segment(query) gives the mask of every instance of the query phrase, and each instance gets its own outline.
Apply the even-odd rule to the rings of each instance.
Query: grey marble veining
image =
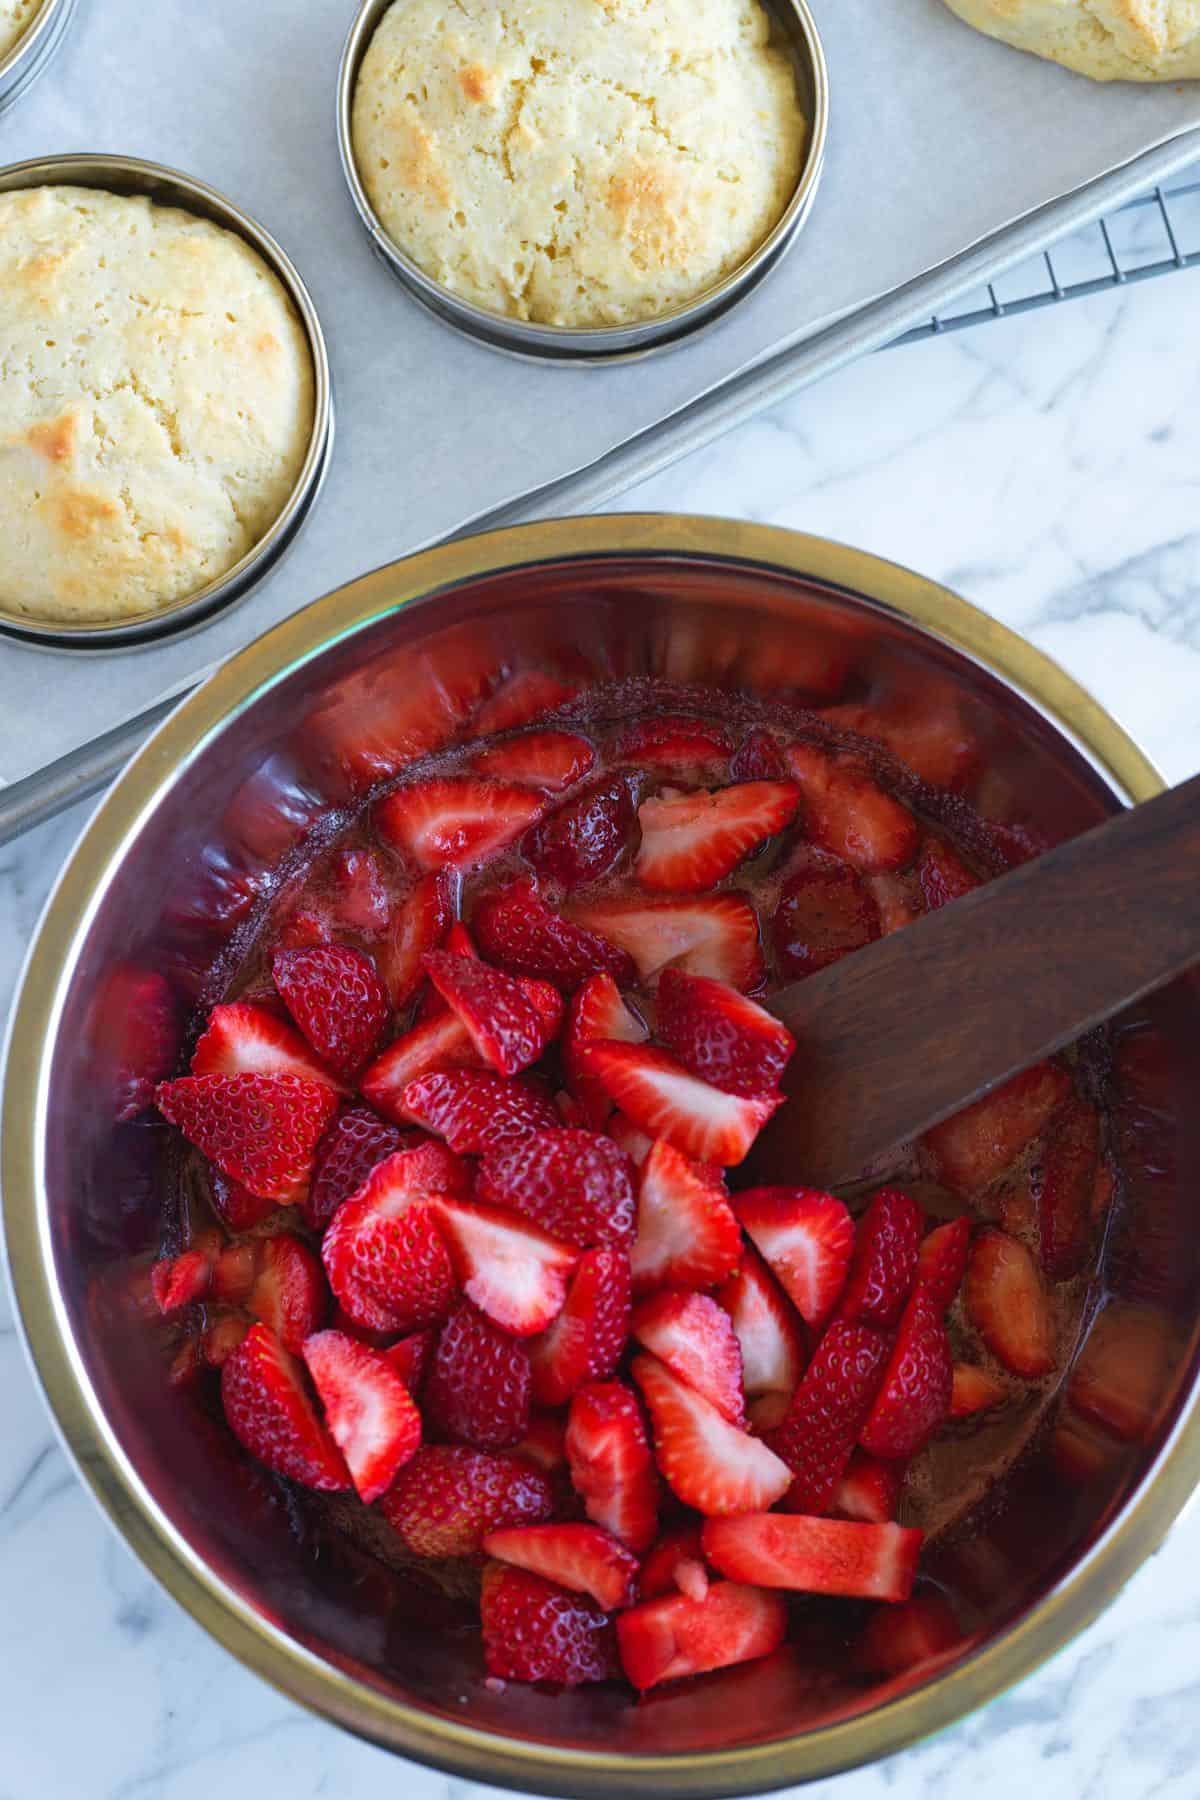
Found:
[[[1195,352],[1200,276],[1189,276],[876,358],[841,373],[628,495],[626,506],[716,512],[781,523],[858,544],[939,577],[1039,643],[1089,685],[1175,780],[1200,767],[1200,368]],[[0,1298],[0,1595],[0,1800],[208,1800],[220,1790],[291,1800],[402,1792],[407,1800],[471,1800],[487,1792],[393,1760],[301,1712],[240,1668],[167,1599],[107,1528],[58,1448],[25,1363],[6,1295]],[[927,1746],[807,1790],[814,1800],[986,1800],[1195,1800],[1200,1790],[1200,1520],[1193,1509],[1107,1613],[1039,1675]],[[0,1010],[6,1010],[36,914],[88,810],[81,807],[0,853]]]

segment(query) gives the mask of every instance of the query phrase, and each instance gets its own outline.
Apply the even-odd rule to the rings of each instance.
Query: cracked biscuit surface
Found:
[[[307,451],[313,421],[314,379],[307,339],[289,298],[273,273],[241,238],[187,212],[97,190],[56,186],[0,194],[0,597],[0,609],[35,620],[96,624],[144,615],[195,592],[230,569],[269,530],[291,493]]]
[[[1200,78],[1200,0],[946,0],[946,4],[964,21],[988,35],[1100,81],[1124,80],[1163,82]]]
[[[41,10],[42,0],[0,0],[0,59],[6,57],[26,31],[37,12]]]
[[[354,153],[366,193],[386,232],[428,275],[466,300],[518,319],[569,327],[610,326],[653,317],[696,297],[745,260],[769,233],[791,198],[801,169],[807,133],[790,56],[772,41],[769,20],[758,0],[395,0],[378,27],[359,70],[353,110]]]

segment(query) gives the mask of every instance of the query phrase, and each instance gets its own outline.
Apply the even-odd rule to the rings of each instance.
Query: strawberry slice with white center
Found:
[[[585,738],[563,731],[542,731],[522,736],[484,750],[473,759],[472,766],[478,773],[497,780],[554,792],[562,791],[590,772],[596,760],[594,748]]]
[[[777,1088],[787,1063],[795,1049],[795,1040],[778,1019],[728,985],[668,967],[662,973],[657,992],[657,1035],[690,1072],[725,1092],[753,1096],[773,1093]]]
[[[723,727],[711,721],[683,714],[660,714],[634,722],[623,731],[610,752],[612,760],[636,763],[640,767],[679,771],[693,769],[698,765],[724,763],[732,750],[731,738]]]
[[[507,1527],[487,1534],[482,1547],[489,1556],[540,1576],[574,1592],[587,1593],[608,1613],[631,1604],[637,1594],[638,1560],[613,1534],[594,1524],[556,1523]]]
[[[445,1011],[435,1017],[427,1019],[393,1042],[362,1074],[359,1084],[363,1095],[377,1111],[395,1123],[410,1124],[414,1116],[405,1108],[404,1095],[406,1089],[429,1074],[465,1067],[478,1067],[482,1059],[465,1025],[456,1013]]]
[[[657,1466],[681,1502],[708,1516],[754,1511],[775,1504],[791,1484],[791,1470],[767,1446],[730,1423],[718,1409],[683,1382],[655,1357],[644,1355],[634,1359],[631,1371],[650,1413]]]
[[[658,1526],[659,1484],[640,1408],[632,1391],[619,1381],[588,1383],[571,1397],[565,1447],[573,1486],[583,1500],[589,1520],[608,1529],[632,1550],[641,1553],[653,1542]]]
[[[724,1580],[709,1584],[703,1599],[677,1594],[651,1600],[622,1613],[615,1623],[623,1671],[633,1686],[644,1692],[659,1684],[769,1656],[784,1641],[787,1625],[786,1605],[779,1595]]]
[[[217,1236],[213,1234],[214,1242],[193,1246],[176,1257],[161,1260],[155,1264],[151,1274],[152,1291],[159,1310],[165,1315],[194,1303],[209,1293],[217,1260]]]
[[[639,1585],[642,1598],[647,1600],[680,1592],[701,1601],[707,1592],[708,1578],[702,1547],[702,1525],[698,1523],[664,1534],[643,1562]]]
[[[417,1330],[446,1318],[459,1292],[450,1255],[436,1216],[424,1164],[409,1159],[424,1157],[424,1150],[398,1152],[377,1166],[359,1192],[343,1203],[328,1227],[322,1245],[322,1257],[332,1290],[349,1319],[362,1329],[400,1334]]]
[[[542,669],[527,669],[515,672],[507,678],[481,708],[476,721],[476,729],[481,737],[524,725],[562,706],[578,692],[578,683],[571,683]]]
[[[700,790],[667,798],[660,796],[644,800],[638,813],[643,838],[633,869],[641,885],[655,892],[706,893],[732,872],[741,860],[790,823],[799,804],[799,790],[793,782],[748,782],[713,791]]]
[[[552,1102],[519,1081],[486,1071],[461,1070],[430,1074],[408,1084],[400,1100],[406,1116],[442,1138],[459,1154],[483,1155],[538,1132],[560,1128],[561,1123]]]
[[[337,1444],[317,1415],[303,1383],[302,1365],[280,1345],[272,1332],[260,1323],[250,1327],[241,1343],[226,1357],[221,1372],[221,1393],[225,1417],[235,1436],[252,1455],[274,1472],[320,1491],[345,1491],[352,1483]]]
[[[654,1136],[663,1138],[694,1159],[727,1167],[744,1161],[759,1132],[782,1102],[782,1095],[751,1097],[724,1093],[689,1073],[673,1056],[652,1046],[605,1042],[588,1045],[581,1054],[585,1072],[596,1080],[634,1124]]]
[[[729,1316],[713,1299],[698,1293],[671,1288],[653,1296],[636,1307],[630,1322],[631,1335],[734,1425],[744,1425],[745,1415],[741,1353]]]
[[[581,1052],[589,1043],[602,1040],[635,1043],[644,1042],[648,1035],[647,1027],[628,1007],[611,975],[603,972],[588,977],[570,1002],[562,1045],[563,1066],[572,1092],[583,1108],[586,1118],[599,1129],[604,1126],[613,1104],[598,1083],[588,1077],[584,1069]]]
[[[528,994],[523,983],[475,958],[440,951],[427,953],[422,961],[432,984],[465,1027],[481,1060],[506,1076],[515,1074],[538,1060],[550,1038],[550,1020]],[[561,1018],[561,1003],[550,989],[556,1015]]]
[[[422,959],[427,952],[438,948],[445,942],[452,927],[454,915],[454,877],[447,871],[438,869],[420,877],[397,910],[387,933],[376,954],[379,968],[392,1009],[398,1012],[410,1003],[424,978]]]
[[[275,984],[295,1022],[321,1058],[344,1079],[351,1082],[376,1047],[389,1016],[389,999],[372,958],[351,946],[331,944],[276,952],[271,965]]]
[[[744,1190],[733,1202],[739,1220],[812,1330],[820,1330],[835,1308],[843,1290],[853,1254],[855,1237],[853,1223],[844,1204],[830,1194],[807,1188],[778,1186]]]
[[[860,1435],[861,1445],[872,1454],[904,1462],[917,1454],[947,1417],[950,1408],[953,1376],[953,1360],[941,1313],[933,1306],[926,1292],[918,1288],[912,1295],[901,1318],[895,1345],[872,1409]]]
[[[242,1307],[270,1328],[286,1350],[299,1354],[306,1339],[320,1327],[328,1308],[328,1293],[320,1261],[312,1249],[288,1232],[269,1237],[247,1240],[226,1249],[218,1259],[212,1275],[213,1298]]]
[[[400,1469],[418,1449],[421,1441],[421,1418],[404,1382],[383,1354],[337,1330],[328,1330],[309,1337],[302,1352],[324,1410],[326,1423],[345,1460],[359,1497],[369,1505],[388,1491]]]
[[[571,916],[577,924],[631,956],[643,983],[649,983],[668,963],[689,973],[723,981],[743,992],[759,988],[765,977],[756,910],[746,898],[733,892],[677,899],[647,900],[604,900],[574,905]]]
[[[300,1201],[311,1173],[316,1146],[337,1108],[338,1094],[329,1086],[284,1075],[245,1074],[189,1076],[158,1085],[155,1102],[164,1116],[234,1181],[242,1183],[255,1194],[289,1205]]]
[[[402,786],[375,805],[373,822],[384,839],[404,852],[418,868],[467,870],[481,867],[511,845],[540,815],[545,804],[540,794],[514,783],[491,782],[472,776],[435,778]]]
[[[776,1393],[790,1399],[803,1374],[806,1358],[803,1326],[791,1302],[754,1248],[743,1244],[739,1268],[718,1290],[716,1299],[730,1317],[742,1356],[744,1391],[749,1398]]]
[[[543,1332],[563,1309],[569,1277],[579,1259],[580,1252],[503,1209],[446,1200],[436,1202],[437,1218],[448,1245],[457,1278],[468,1298],[507,1332],[520,1338]]]
[[[741,1249],[741,1234],[723,1187],[664,1139],[655,1142],[642,1167],[639,1184],[637,1233],[630,1254],[635,1291],[642,1294],[664,1286],[706,1288],[726,1280],[736,1267]]]
[[[631,1280],[628,1258],[620,1249],[604,1248],[586,1252],[579,1260],[561,1312],[548,1330],[529,1345],[534,1401],[545,1406],[562,1406],[581,1385],[612,1374],[624,1350],[629,1331]]]
[[[714,1568],[731,1580],[771,1588],[899,1602],[909,1599],[924,1533],[892,1523],[870,1524],[786,1514],[751,1513],[739,1518],[710,1519],[702,1532],[705,1553]]]
[[[836,758],[810,745],[792,744],[785,752],[789,774],[802,792],[801,820],[811,841],[861,873],[877,873],[906,867],[917,853],[919,838],[916,822],[905,806],[883,790],[854,759]]]
[[[303,1081],[320,1083],[344,1093],[343,1083],[291,1023],[264,1007],[248,1002],[234,1002],[213,1007],[189,1067],[193,1076],[253,1074],[268,1076],[291,1076]]]

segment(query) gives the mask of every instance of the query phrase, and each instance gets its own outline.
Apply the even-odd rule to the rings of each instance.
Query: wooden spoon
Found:
[[[751,1176],[827,1187],[855,1179],[875,1159],[959,1110],[1002,1081],[1065,1045],[1200,960],[1200,782],[1200,775],[1120,815],[774,996],[768,1004],[795,1035],[798,1046],[783,1082],[791,1104],[781,1109],[754,1153]]]

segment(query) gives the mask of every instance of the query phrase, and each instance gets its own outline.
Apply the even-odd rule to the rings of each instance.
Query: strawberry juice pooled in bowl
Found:
[[[1106,1052],[1090,1041],[1017,1077],[839,1196],[812,1190],[801,1167],[743,1173],[750,1151],[780,1105],[793,1041],[767,1009],[771,993],[946,904],[1038,848],[1018,827],[989,825],[961,792],[978,774],[978,748],[950,723],[844,705],[804,714],[713,691],[635,681],[584,688],[526,672],[486,697],[462,746],[408,767],[399,783],[340,820],[287,880],[200,1017],[187,1069],[157,1088],[157,1108],[186,1141],[153,1296],[177,1327],[174,1379],[200,1389],[322,1554],[352,1558],[361,1578],[418,1583],[438,1629],[474,1632],[491,1682],[623,1683],[640,1693],[798,1645],[844,1678],[878,1681],[960,1648],[970,1629],[971,1520],[1048,1421],[1082,1328],[1118,1171],[1108,1110]],[[1058,1459],[1085,1474],[1096,1440],[1137,1434],[1139,1400],[1119,1328],[1072,1377],[1070,1421],[1055,1424]]]

